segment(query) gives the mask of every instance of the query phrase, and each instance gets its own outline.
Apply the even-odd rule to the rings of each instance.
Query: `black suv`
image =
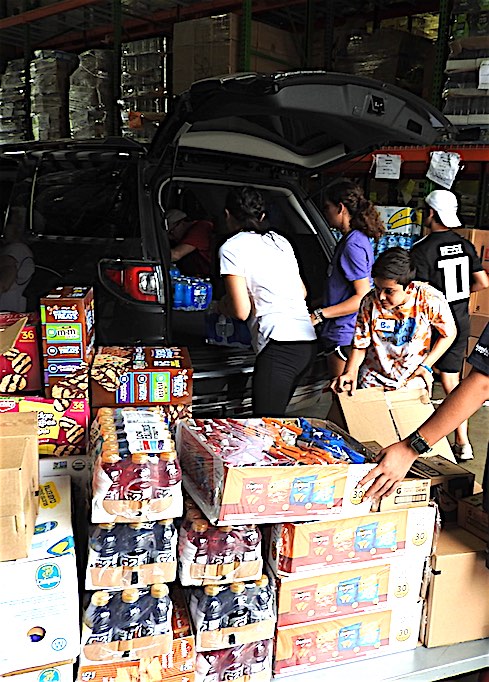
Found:
[[[372,80],[325,72],[297,72],[271,75],[241,74],[199,81],[179,97],[149,149],[124,139],[80,142],[25,143],[0,147],[0,181],[5,185],[16,173],[10,192],[10,204],[28,207],[28,229],[37,269],[28,291],[31,309],[36,309],[38,297],[57,284],[93,284],[96,294],[97,344],[156,344],[169,342],[189,346],[195,372],[195,414],[215,415],[247,414],[250,409],[250,379],[253,363],[252,352],[205,344],[204,314],[172,311],[169,245],[165,214],[168,209],[178,207],[195,217],[212,219],[216,228],[215,253],[224,237],[222,221],[225,196],[232,185],[253,184],[265,194],[273,227],[286,234],[294,246],[311,299],[320,297],[336,241],[317,206],[306,190],[309,179],[321,169],[385,144],[430,144],[451,126],[437,110],[411,94]],[[324,359],[319,355],[316,365],[302,381],[290,406],[290,412],[318,399],[327,377]],[[219,293],[218,263],[215,258],[213,281]]]

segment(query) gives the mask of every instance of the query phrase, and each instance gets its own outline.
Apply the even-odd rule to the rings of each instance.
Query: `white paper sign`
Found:
[[[376,154],[374,158],[375,162],[375,179],[399,179],[402,160],[401,155],[389,154]]]
[[[479,69],[479,78],[478,89],[489,89],[489,59],[484,59],[481,63]]]
[[[461,158],[459,154],[454,152],[435,151],[431,153],[430,166],[425,177],[446,189],[450,190],[459,169]]]

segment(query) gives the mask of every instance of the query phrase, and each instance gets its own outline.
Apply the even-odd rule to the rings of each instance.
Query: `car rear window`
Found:
[[[140,237],[140,227],[137,194],[137,159],[128,154],[103,151],[76,152],[72,151],[43,153],[36,175],[33,192],[32,232],[39,235],[110,240]]]

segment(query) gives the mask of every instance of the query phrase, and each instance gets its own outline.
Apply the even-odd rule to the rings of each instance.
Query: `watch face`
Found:
[[[411,438],[410,444],[412,448],[419,454],[423,454],[429,451],[430,449],[429,445],[424,440],[421,436],[416,435]]]

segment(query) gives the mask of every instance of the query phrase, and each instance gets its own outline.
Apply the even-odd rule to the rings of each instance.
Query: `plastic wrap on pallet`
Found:
[[[28,139],[30,132],[27,124],[26,117],[28,109],[28,104],[26,94],[26,77],[23,59],[18,59],[7,62],[5,73],[0,77],[0,143],[16,142]]]
[[[72,138],[99,138],[109,136],[112,125],[113,93],[113,52],[109,50],[90,50],[82,53],[79,57],[80,62],[79,66],[70,77],[69,102],[69,113],[71,133]]]

